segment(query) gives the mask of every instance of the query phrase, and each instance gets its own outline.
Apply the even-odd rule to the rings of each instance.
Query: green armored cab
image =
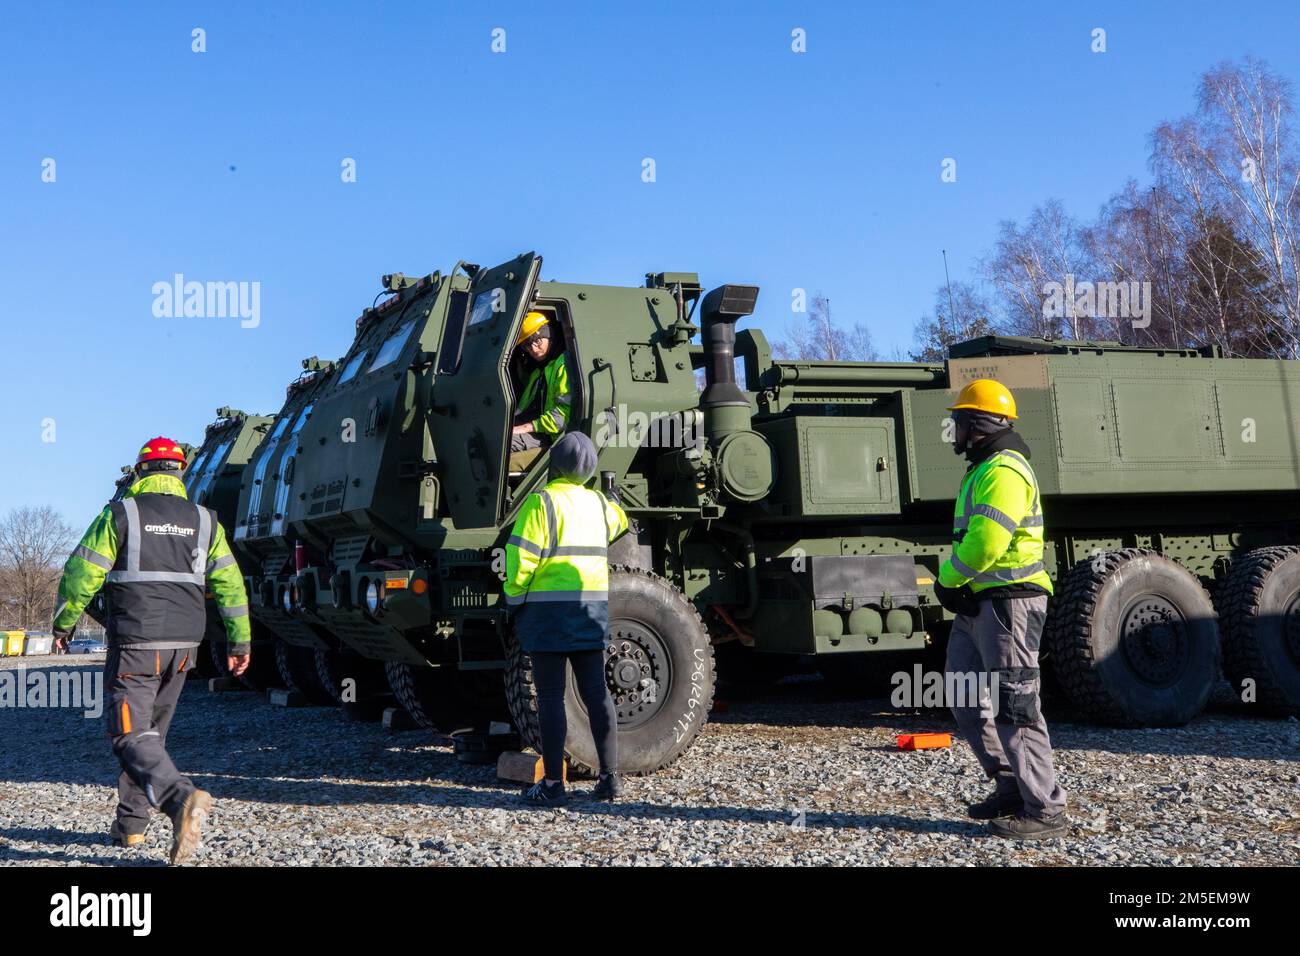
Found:
[[[183,477],[188,498],[195,503],[213,509],[222,525],[242,566],[244,558],[233,541],[234,518],[246,467],[265,436],[272,417],[255,415],[227,407],[216,409],[216,419],[206,428],[203,443],[193,455]],[[251,659],[249,668],[242,677],[243,682],[259,690],[280,684],[275,661],[275,646],[269,634],[254,621]],[[207,627],[205,639],[212,669],[223,676],[227,675],[225,630],[214,602],[210,598],[207,603]]]
[[[273,635],[275,660],[282,683],[314,704],[344,703],[339,640],[323,629],[291,613],[293,576],[306,561],[318,561],[325,543],[307,534],[290,534],[286,506],[294,485],[298,438],[312,413],[314,398],[336,371],[337,364],[314,357],[302,361],[302,373],[287,387],[285,403],[266,428],[244,467],[233,517],[232,543],[244,574],[254,627]]]
[[[685,751],[708,717],[717,667],[779,675],[782,662],[813,654],[827,671],[851,675],[862,661],[919,657],[942,646],[951,619],[933,598],[933,578],[952,541],[952,504],[965,467],[950,446],[945,408],[965,381],[994,377],[1014,390],[1043,495],[1049,572],[1058,586],[1049,627],[1049,661],[1073,703],[1092,718],[1121,723],[1177,724],[1200,712],[1223,666],[1236,689],[1272,713],[1300,710],[1300,547],[1300,464],[1295,429],[1300,363],[1223,358],[1212,351],[1133,349],[1111,344],[992,338],[963,343],[944,364],[775,361],[759,328],[735,329],[756,308],[757,288],[730,284],[706,294],[694,273],[652,273],[642,288],[539,281],[540,258],[529,253],[489,270],[462,262],[446,274],[384,277],[391,297],[361,315],[350,352],[312,391],[311,408],[280,455],[280,474],[292,449],[292,481],[278,485],[274,601],[288,618],[385,667],[397,698],[424,724],[450,730],[509,715],[528,743],[538,736],[529,661],[512,640],[501,589],[505,538],[526,495],[546,481],[547,455],[511,462],[508,436],[524,377],[513,348],[525,312],[540,311],[555,329],[573,390],[569,426],[591,434],[600,450],[599,481],[618,495],[634,527],[611,551],[610,641],[606,674],[617,709],[625,771],[649,773]],[[576,769],[594,765],[593,745],[575,729],[567,750]]]

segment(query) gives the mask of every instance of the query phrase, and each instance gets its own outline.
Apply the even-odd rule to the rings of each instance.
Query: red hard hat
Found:
[[[179,462],[184,465],[186,458],[185,453],[177,441],[160,436],[150,440],[141,448],[136,463],[137,465],[153,461],[170,460]]]

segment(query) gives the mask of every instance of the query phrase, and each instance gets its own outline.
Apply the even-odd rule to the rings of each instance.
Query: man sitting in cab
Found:
[[[525,381],[513,421],[510,449],[513,454],[547,446],[566,431],[568,424],[571,397],[564,350],[556,349],[550,319],[539,312],[529,312],[524,319],[516,345],[522,356],[525,370]],[[527,455],[512,455],[512,462],[535,457],[537,452]]]

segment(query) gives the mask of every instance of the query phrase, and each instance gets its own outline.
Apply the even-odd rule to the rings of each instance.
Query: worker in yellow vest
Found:
[[[592,794],[596,800],[616,800],[623,790],[618,774],[616,712],[606,679],[609,575],[607,546],[628,530],[628,517],[618,503],[585,486],[596,470],[597,452],[591,439],[580,431],[569,431],[551,447],[548,484],[525,499],[506,545],[505,603],[512,609],[515,637],[532,659],[545,777],[524,793],[526,803],[550,807],[563,805],[569,799],[563,781],[564,750],[568,732],[565,698],[569,668],[586,711],[599,759],[599,776]]]
[[[67,642],[87,605],[102,588],[106,592],[108,653],[104,674],[109,700],[106,729],[122,771],[118,781],[119,803],[110,835],[117,846],[142,846],[153,809],[172,819],[171,863],[181,863],[197,849],[213,798],[179,771],[166,750],[166,737],[183,688],[206,628],[205,593],[213,597],[225,626],[230,672],[242,675],[250,660],[251,628],[244,580],[215,513],[188,500],[182,477],[187,455],[177,442],[159,435],[141,447],[129,488],[98,515],[65,564],[52,626],[57,637]]]
[[[1047,728],[1039,704],[1039,650],[1052,583],[1044,568],[1044,525],[1038,484],[1029,460],[1030,448],[1012,427],[1018,413],[1012,393],[998,381],[979,379],[967,383],[952,406],[955,453],[964,454],[970,463],[955,502],[953,555],[942,564],[935,590],[942,605],[956,614],[947,649],[946,671],[951,675],[980,675],[979,685],[991,688],[987,701],[950,701],[958,726],[996,787],[992,795],[967,810],[973,819],[989,820],[991,833],[1011,839],[1041,839],[1066,833],[1065,795],[1056,780]],[[944,686],[963,686],[952,678]]]
[[[563,348],[557,348],[550,320],[540,312],[528,312],[524,319],[515,345],[529,371],[521,391],[511,430],[511,452],[519,452],[549,444],[565,432],[569,423],[571,397],[567,369],[567,359]]]

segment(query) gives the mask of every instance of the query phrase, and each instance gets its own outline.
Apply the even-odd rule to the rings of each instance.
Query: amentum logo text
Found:
[[[195,534],[195,528],[183,527],[169,523],[160,525],[154,524],[148,524],[144,526],[145,531],[156,534],[165,535],[191,536]]]
[[[82,893],[75,884],[68,893],[59,893],[52,896],[50,922],[53,927],[66,928],[89,927],[129,927],[136,937],[148,936],[151,931],[151,893]]]

